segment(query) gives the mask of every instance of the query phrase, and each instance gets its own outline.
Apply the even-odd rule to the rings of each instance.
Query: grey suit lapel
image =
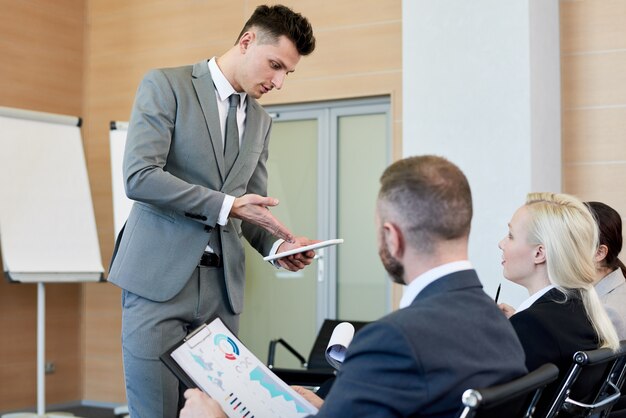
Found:
[[[204,115],[205,120],[210,136],[213,149],[218,166],[218,168],[222,182],[225,180],[225,174],[223,144],[220,126],[219,115],[213,82],[208,69],[208,65],[206,60],[194,64],[192,74],[192,82]]]

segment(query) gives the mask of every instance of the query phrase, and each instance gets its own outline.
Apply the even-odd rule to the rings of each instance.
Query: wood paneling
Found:
[[[0,0],[0,106],[4,106],[79,116],[82,112],[83,76],[84,5],[82,0],[62,0],[51,2],[40,0],[26,0],[22,1]],[[3,336],[0,341],[0,412],[36,406],[36,331],[37,293],[35,284],[9,284],[0,271],[0,330]],[[54,361],[57,372],[46,377],[47,388],[46,399],[47,403],[59,403],[82,398],[81,377],[82,371],[80,335],[82,293],[80,284],[51,284],[46,286],[46,361]]]
[[[82,102],[83,25],[83,3],[79,0],[64,0],[57,2],[0,0],[0,49],[2,56],[0,63],[0,105],[74,115],[80,115]]]
[[[599,51],[595,53],[567,54],[562,57],[563,109],[568,110],[581,107],[615,106],[626,103],[626,50],[619,51]]]
[[[357,2],[351,0],[345,1],[323,0],[291,0],[279,1],[273,0],[265,2],[245,2],[244,16],[249,16],[258,4],[283,4],[292,8],[308,18],[313,26],[315,34],[320,33],[330,28],[366,25],[372,25],[388,21],[401,21],[402,0],[389,0],[382,2],[378,0],[364,0]]]
[[[0,391],[0,411],[14,410],[21,408],[32,407],[36,404],[37,300],[36,284],[7,283],[3,278],[0,282],[0,328],[4,336],[0,341],[0,381],[4,382]],[[57,368],[54,373],[46,376],[46,403],[60,403],[81,398],[82,366],[80,346],[81,302],[81,284],[47,284],[46,289],[46,362],[53,362]]]
[[[624,25],[626,13],[626,3],[622,0],[586,0],[582,1],[562,1],[560,7],[560,14],[561,26],[565,31],[566,36],[562,36],[561,49],[563,53],[620,49],[626,48],[626,38],[624,34]]]
[[[307,97],[307,101],[316,101],[347,98],[348,97],[361,97],[387,95],[399,93],[401,89],[402,77],[402,72],[393,70],[388,72],[361,74],[352,74],[343,76],[306,79],[306,78],[297,79],[293,77],[286,81],[282,90],[273,92],[272,96],[264,97],[261,102],[265,105],[303,102],[301,97]],[[363,84],[368,84],[368,89],[362,89]]]
[[[619,184],[619,180],[613,180],[626,178],[626,162],[616,163],[604,163],[595,164],[570,164],[564,166],[564,179],[565,187],[569,192],[574,194],[583,200],[591,200],[604,202],[619,211],[623,218],[626,211],[626,194],[622,193],[621,190],[616,191],[616,183]]]
[[[626,130],[626,27],[626,3],[622,0],[601,0],[567,1],[561,0],[560,7],[562,67],[563,147],[563,170],[564,190],[584,200],[593,200],[605,202],[626,217],[626,196],[615,187],[626,174],[626,142],[623,137]]]
[[[86,356],[83,360],[85,364],[85,371],[84,390],[86,399],[110,402],[122,402],[124,398],[124,382],[122,370],[121,331],[121,291],[116,287],[107,283],[101,286],[97,284],[87,284],[85,290],[85,321],[86,327],[84,335]]]
[[[626,148],[625,144],[626,126],[626,107],[606,108],[573,110],[563,112],[563,162],[566,163],[583,161],[596,163],[604,161],[626,161]]]

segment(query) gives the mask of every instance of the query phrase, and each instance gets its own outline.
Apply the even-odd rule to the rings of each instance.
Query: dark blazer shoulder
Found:
[[[451,291],[455,291],[464,290],[469,288],[482,289],[482,285],[475,270],[471,269],[454,272],[446,275],[439,278],[424,288],[418,295],[412,303],[412,304],[416,304],[418,300]]]

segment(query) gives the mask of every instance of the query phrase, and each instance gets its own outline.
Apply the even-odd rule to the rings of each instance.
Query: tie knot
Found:
[[[240,95],[236,93],[233,93],[229,98],[229,107],[232,108],[237,108],[239,104],[240,100]]]

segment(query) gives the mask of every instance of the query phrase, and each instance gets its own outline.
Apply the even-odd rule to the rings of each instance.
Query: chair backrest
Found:
[[[531,418],[534,408],[544,388],[550,383],[557,379],[559,371],[553,363],[547,363],[533,371],[512,381],[487,388],[466,390],[462,396],[463,410],[458,418]]]
[[[343,320],[325,319],[315,340],[307,361],[307,369],[311,370],[326,369],[333,370],[331,366],[326,359],[326,355],[325,355],[328,343],[335,327],[342,322],[348,322],[353,325],[355,329],[355,333],[370,322],[358,321],[349,321]]]
[[[614,373],[612,377],[612,380],[621,392],[626,378],[626,356],[622,356],[616,363]],[[626,340],[621,342],[621,344],[626,343]]]
[[[600,416],[606,416],[612,407],[618,400],[620,396],[620,390],[619,386],[623,383],[624,365],[623,359],[626,358],[626,340],[620,342],[620,347],[615,351],[605,348],[586,351],[580,351],[574,354],[573,363],[557,391],[554,399],[547,413],[546,418],[559,417],[584,417],[594,414],[602,413]]]

